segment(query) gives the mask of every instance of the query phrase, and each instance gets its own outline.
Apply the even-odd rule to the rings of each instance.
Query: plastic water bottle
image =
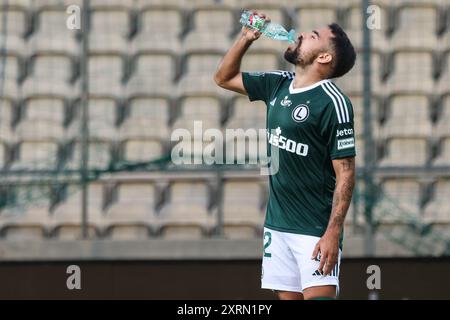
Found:
[[[259,16],[254,14],[248,10],[244,10],[241,15],[240,23],[245,26],[257,30],[262,34],[267,37],[276,40],[287,41],[291,43],[295,43],[295,30],[287,31],[282,25],[270,22],[268,22],[263,18]]]

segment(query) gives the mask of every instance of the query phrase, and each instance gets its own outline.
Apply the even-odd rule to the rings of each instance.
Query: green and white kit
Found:
[[[294,73],[285,71],[266,72],[242,73],[243,83],[251,101],[260,100],[267,104],[267,116],[266,123],[268,142],[268,151],[270,157],[270,146],[278,147],[278,173],[269,176],[269,198],[266,215],[265,228],[279,233],[294,234],[311,237],[317,241],[307,241],[314,246],[306,249],[302,246],[305,255],[311,257],[315,244],[325,232],[330,218],[336,178],[331,160],[356,156],[352,103],[331,80],[323,80],[307,87],[293,89]],[[268,270],[266,265],[263,280],[267,279],[272,271]],[[285,284],[284,287],[292,287],[305,288],[300,284]],[[274,272],[281,272],[280,266],[276,266]],[[286,245],[285,250],[296,251]],[[271,252],[272,258],[278,254]],[[303,267],[297,266],[299,270]]]

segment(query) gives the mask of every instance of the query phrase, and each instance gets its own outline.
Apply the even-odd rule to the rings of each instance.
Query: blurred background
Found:
[[[450,204],[450,1],[365,0],[259,0],[0,0],[0,278],[3,284],[0,297],[68,297],[65,285],[65,266],[73,262],[86,265],[91,285],[82,297],[199,298],[273,298],[273,294],[259,289],[262,231],[268,190],[266,177],[260,175],[260,166],[251,164],[219,165],[175,165],[171,162],[172,132],[181,127],[192,131],[194,120],[202,121],[203,129],[265,129],[265,105],[218,88],[212,79],[219,62],[240,31],[239,17],[243,8],[257,9],[287,28],[301,33],[336,21],[346,30],[359,55],[354,69],[336,84],[353,100],[356,127],[358,180],[351,208],[346,216],[341,298],[357,299],[450,298]],[[292,70],[282,57],[288,43],[259,38],[245,56],[242,71]],[[366,287],[367,266],[379,265],[386,280],[380,290],[372,291]],[[212,143],[207,139],[189,150],[193,159],[201,159],[203,147]],[[249,148],[234,157],[248,160],[259,157]]]

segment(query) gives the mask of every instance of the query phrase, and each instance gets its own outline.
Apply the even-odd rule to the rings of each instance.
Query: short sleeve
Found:
[[[353,109],[351,102],[346,98],[340,101],[332,102],[327,106],[323,115],[321,133],[327,142],[327,146],[331,160],[357,156],[356,155]]]
[[[265,102],[269,101],[281,80],[283,76],[281,72],[274,71],[272,72],[242,72],[242,78],[244,86],[248,94],[250,101],[256,101],[260,100]]]

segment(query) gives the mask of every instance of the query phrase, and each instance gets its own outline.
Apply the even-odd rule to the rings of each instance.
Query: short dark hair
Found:
[[[356,59],[356,53],[354,48],[351,42],[346,34],[340,26],[336,23],[329,24],[329,26],[334,36],[331,40],[335,54],[335,61],[332,68],[331,74],[328,78],[337,78],[342,76],[352,69],[355,63]]]

